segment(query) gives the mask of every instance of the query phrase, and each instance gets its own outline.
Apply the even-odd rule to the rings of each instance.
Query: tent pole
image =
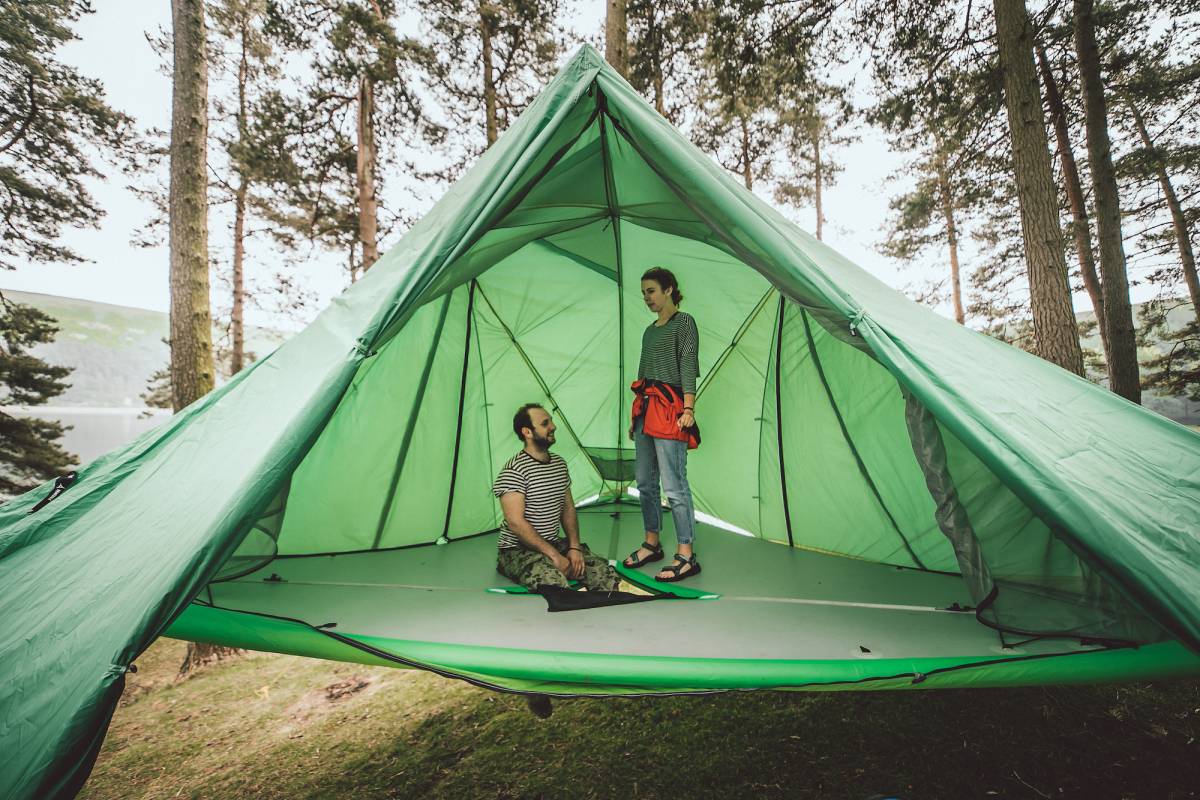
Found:
[[[459,397],[457,422],[444,527],[438,543],[449,543],[448,533],[451,521],[460,453],[465,397],[468,375],[469,357],[471,346],[473,311],[475,293],[477,282],[472,278],[468,292],[468,300],[466,316],[465,339]]]
[[[477,286],[478,293],[491,312],[497,323],[503,330],[524,362],[551,405],[551,410],[557,413],[559,419],[581,452],[600,478],[603,486],[604,479],[585,449],[567,418],[558,405],[545,381],[534,365],[524,349],[517,340],[510,327],[503,321],[483,290],[481,286]]]
[[[771,286],[764,294],[738,328],[730,343],[716,360],[697,389],[696,397],[697,401],[713,380],[721,368],[765,306],[775,288]]]
[[[789,546],[794,546],[793,531],[790,512],[785,466],[784,441],[782,419],[781,380],[782,370],[782,342],[784,330],[784,321],[786,306],[786,299],[781,292],[779,300],[779,306],[777,328],[776,332],[775,365],[776,374],[775,379],[776,423],[781,492],[784,514]]]
[[[419,417],[431,370],[437,351],[437,345],[443,331],[453,293],[445,295],[434,334],[422,373],[413,405],[413,411],[409,417],[397,456],[387,495],[381,509],[371,549],[378,548],[396,493],[400,476],[414,432],[417,419]]]
[[[801,308],[801,316],[810,354],[832,410],[838,423],[843,437],[854,458],[860,474],[896,533],[902,541],[905,549],[916,566],[923,570],[928,569],[920,559],[903,533],[891,512],[887,507],[858,450],[853,441],[841,412],[836,402],[817,351],[806,311]]]
[[[605,95],[597,90],[597,103],[602,112],[600,119],[600,135],[606,203],[613,231],[616,267],[618,326],[618,372],[616,434],[616,448],[620,451],[624,442],[625,429],[623,413],[626,381],[624,360],[625,348],[624,306],[623,299],[623,257],[620,230],[619,201],[617,197],[607,133],[607,104]],[[624,492],[619,481],[614,490],[614,497]]]

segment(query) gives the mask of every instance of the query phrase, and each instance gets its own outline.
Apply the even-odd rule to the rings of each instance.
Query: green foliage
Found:
[[[1098,22],[1107,41],[1101,43],[1111,86],[1110,118],[1113,129],[1115,166],[1122,193],[1131,278],[1154,285],[1164,300],[1180,292],[1183,282],[1178,243],[1160,181],[1160,169],[1165,172],[1180,203],[1195,251],[1200,214],[1196,198],[1200,188],[1200,121],[1195,112],[1200,100],[1200,11],[1194,3],[1179,3],[1168,21],[1157,6],[1139,1],[1101,6]],[[1150,141],[1144,142],[1135,127],[1138,114],[1143,118]]]
[[[432,49],[415,39],[398,35],[392,23],[397,10],[392,0],[268,0],[262,32],[284,60],[307,58],[306,80],[285,83],[267,91],[253,104],[246,148],[240,154],[267,191],[256,209],[276,227],[272,232],[280,243],[293,248],[308,243],[349,254],[349,274],[356,273],[354,249],[359,237],[356,180],[356,117],[360,81],[370,81],[374,94],[374,112],[371,119],[378,156],[376,192],[384,218],[380,220],[380,238],[411,221],[400,211],[388,208],[383,190],[389,170],[399,167],[402,146],[419,139],[437,145],[445,139],[445,128],[429,118],[420,81],[434,69]]]
[[[1008,323],[1028,315],[1024,262],[1000,78],[996,52],[990,40],[993,25],[989,10],[923,0],[864,5],[856,22],[860,35],[872,41],[871,70],[877,102],[867,110],[867,118],[887,135],[891,149],[908,154],[908,162],[890,181],[904,187],[891,201],[881,252],[906,263],[930,256],[945,264],[950,240],[949,218],[953,218],[969,302],[967,314],[993,330],[1012,330]],[[930,300],[941,301],[943,278],[926,290]]]
[[[0,407],[10,405],[27,406],[42,405],[68,388],[64,380],[71,372],[70,368],[49,365],[29,352],[30,348],[53,340],[58,329],[52,318],[31,306],[15,303],[0,294]],[[57,444],[65,429],[60,423],[29,417],[15,417],[0,410],[0,495],[17,495],[65,472],[76,460]]]
[[[453,152],[448,169],[430,174],[441,179],[451,179],[476,160],[486,147],[485,117],[484,33],[490,49],[492,83],[495,93],[497,132],[503,132],[554,75],[562,50],[558,43],[564,36],[559,20],[563,10],[562,0],[488,0],[484,3],[461,0],[418,0],[417,7],[428,24],[427,33],[436,58],[430,62],[435,85],[440,95],[442,112],[447,118]]]
[[[1173,396],[1184,396],[1200,402],[1200,321],[1196,320],[1187,301],[1161,298],[1143,305],[1139,312],[1139,345],[1143,347],[1155,347],[1155,355],[1142,360],[1142,388],[1148,390],[1155,390],[1162,394]],[[1178,326],[1171,323],[1172,312],[1178,309],[1186,309],[1186,322]]]
[[[80,75],[77,70],[56,60],[55,51],[76,38],[70,26],[92,10],[87,0],[0,0],[0,189],[0,268],[13,269],[26,262],[79,262],[85,259],[57,241],[63,228],[95,226],[104,213],[86,187],[86,179],[102,175],[95,163],[96,152],[123,159],[131,155],[134,142],[130,118],[108,107],[100,82]]]
[[[715,156],[724,167],[740,177],[747,186],[770,178],[773,172],[773,156],[783,127],[775,110],[776,102],[767,47],[771,37],[772,18],[763,0],[738,0],[711,8],[704,62],[704,81],[700,96],[701,114],[693,131],[693,138],[700,147]]]
[[[640,92],[672,123],[679,126],[688,121],[697,102],[701,82],[699,70],[710,15],[702,4],[689,0],[630,0],[627,5],[629,68],[629,82]]]

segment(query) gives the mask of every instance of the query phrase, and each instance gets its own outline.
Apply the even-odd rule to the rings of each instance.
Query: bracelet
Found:
[[[683,409],[685,411],[694,411],[694,408],[685,406]]]
[[[569,550],[567,551],[574,550],[582,553],[583,551],[582,549],[577,547],[570,546],[567,549]]]

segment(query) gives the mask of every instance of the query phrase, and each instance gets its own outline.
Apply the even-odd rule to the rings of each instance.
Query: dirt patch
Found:
[[[371,684],[371,679],[357,675],[353,675],[346,679],[330,684],[324,688],[325,695],[327,700],[334,702],[351,695],[355,694],[364,689]]]
[[[302,738],[307,727],[318,722],[331,712],[354,707],[386,685],[388,681],[377,676],[354,674],[303,695],[284,711],[286,722],[279,730],[280,735],[293,739]]]

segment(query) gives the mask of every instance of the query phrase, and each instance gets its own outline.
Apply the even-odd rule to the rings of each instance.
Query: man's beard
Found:
[[[532,437],[532,442],[535,447],[542,450],[548,450],[553,444],[553,439],[539,437],[535,433]]]

